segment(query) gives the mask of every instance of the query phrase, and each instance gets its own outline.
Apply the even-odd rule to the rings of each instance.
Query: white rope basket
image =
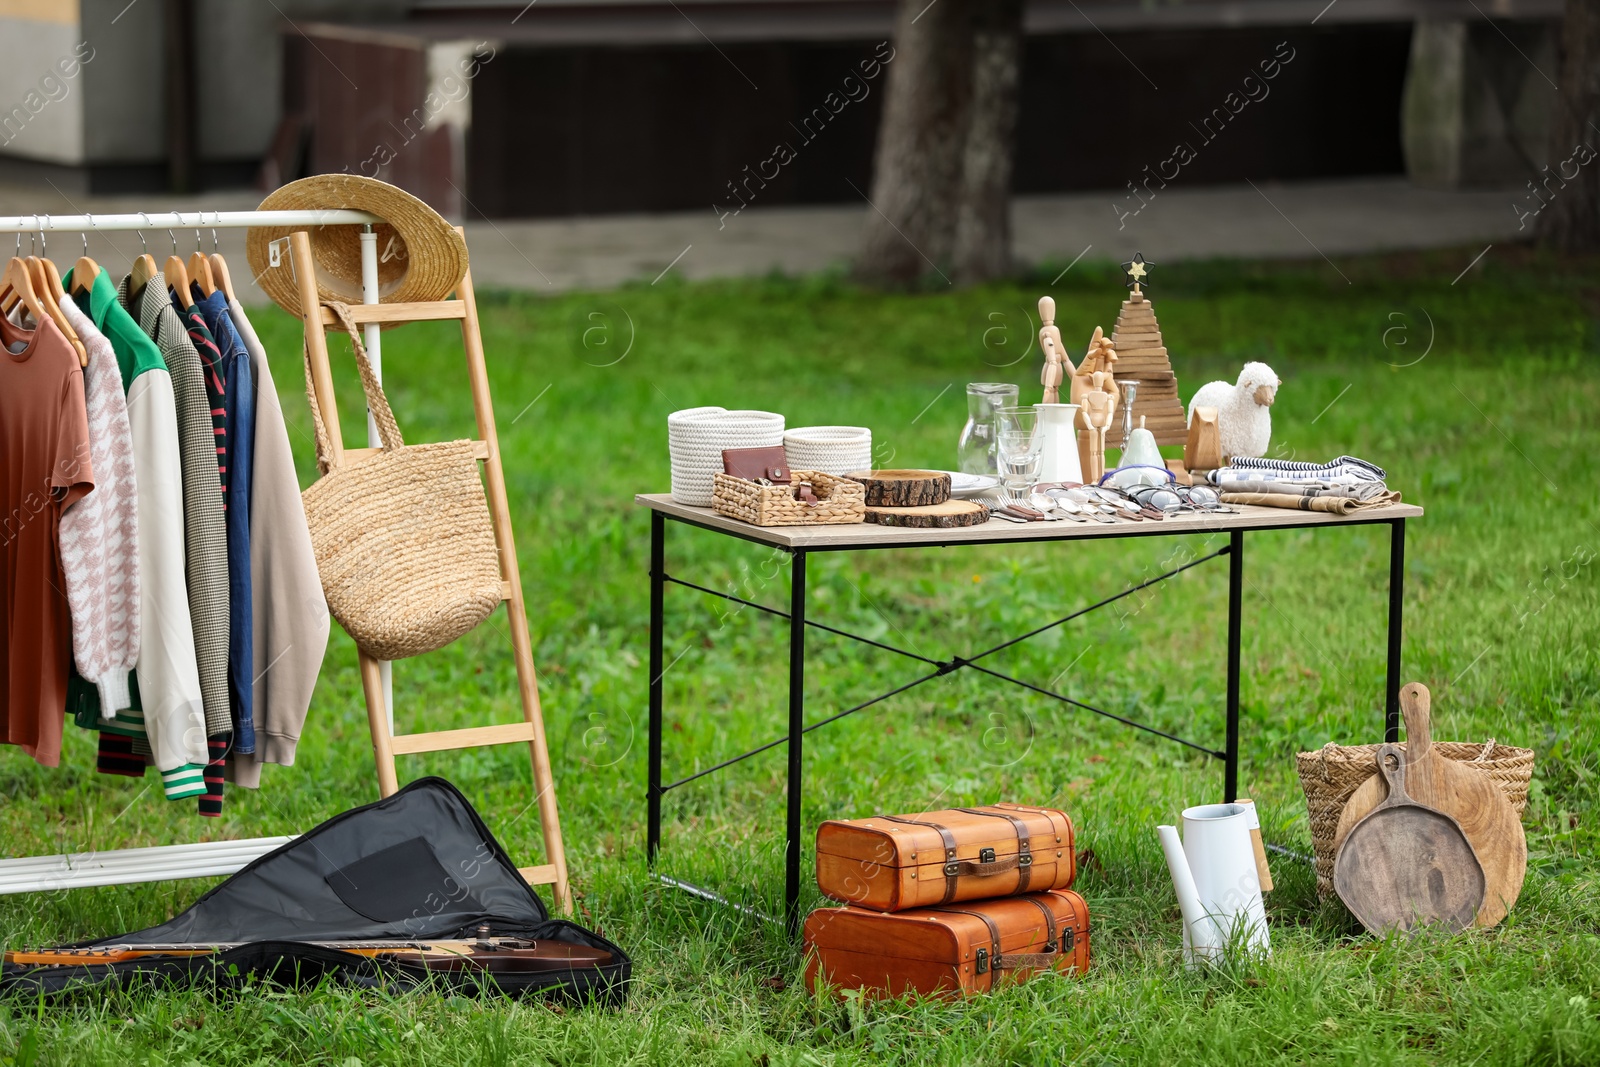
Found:
[[[783,437],[787,463],[791,470],[809,470],[838,475],[872,468],[872,436],[869,428],[846,426],[816,426],[789,429]]]
[[[753,410],[729,410],[718,407],[701,407],[673,412],[668,418],[669,449],[671,464],[671,494],[674,501],[688,506],[709,507],[714,503],[713,474],[723,471],[722,452],[726,449],[779,446],[783,444],[784,416],[775,413]]]

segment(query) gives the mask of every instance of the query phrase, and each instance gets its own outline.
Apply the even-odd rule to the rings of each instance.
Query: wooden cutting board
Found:
[[[978,525],[989,521],[989,509],[983,505],[972,501],[952,499],[938,504],[916,507],[866,507],[865,521],[888,526],[915,528],[954,528]]]
[[[1486,776],[1431,751],[1430,693],[1421,683],[1411,683],[1401,689],[1400,698],[1407,736],[1404,754],[1407,793],[1413,800],[1455,819],[1483,867],[1487,891],[1473,923],[1480,927],[1491,927],[1503,919],[1520,894],[1526,870],[1526,840],[1521,822],[1506,795]],[[1361,785],[1347,803],[1335,833],[1335,850],[1340,849],[1354,826],[1383,801],[1389,789],[1383,775],[1379,773]]]
[[[1427,927],[1459,932],[1472,924],[1485,898],[1485,870],[1455,819],[1433,808],[1418,804],[1407,793],[1408,764],[1397,744],[1382,745],[1377,754],[1377,778],[1384,780],[1388,795],[1352,827],[1336,858],[1333,876],[1335,890],[1343,902],[1371,933],[1381,936],[1392,929],[1407,932]]]

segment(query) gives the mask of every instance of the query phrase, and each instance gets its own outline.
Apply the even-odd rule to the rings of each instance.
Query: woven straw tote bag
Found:
[[[305,357],[308,399],[313,417],[320,479],[303,492],[302,499],[329,612],[341,623],[362,651],[378,659],[395,660],[438,649],[476,627],[502,600],[502,578],[489,510],[471,440],[405,446],[389,404],[372,368],[346,304],[328,303],[350,335],[367,402],[382,439],[382,451],[359,464],[330,465],[330,441],[312,383],[309,351]]]

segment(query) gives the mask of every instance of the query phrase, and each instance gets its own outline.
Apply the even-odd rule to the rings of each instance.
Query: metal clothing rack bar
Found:
[[[0,859],[0,895],[231,874],[293,838],[280,836],[222,841],[196,842],[170,846]],[[180,228],[216,229],[261,226],[312,227],[331,225],[361,225],[363,304],[378,304],[378,261],[374,225],[383,221],[379,216],[356,210],[331,209],[302,211],[167,211],[108,214],[0,216],[0,233],[41,234],[176,230]],[[368,325],[365,341],[375,372],[381,373],[381,342],[378,325]],[[385,664],[385,704],[392,723],[393,705]],[[369,419],[369,446],[380,444]],[[286,268],[290,261],[287,251],[282,258]]]

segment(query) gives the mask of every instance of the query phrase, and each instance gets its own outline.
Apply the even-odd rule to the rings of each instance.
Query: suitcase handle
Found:
[[[1031,853],[1022,853],[989,862],[981,862],[969,860],[956,861],[945,864],[943,872],[947,877],[968,876],[985,877],[1016,869],[1031,867],[1033,860]]]
[[[1032,953],[1011,953],[1002,955],[994,959],[990,965],[996,970],[1017,969],[1047,969],[1052,967],[1064,957],[1058,952],[1034,952]]]

